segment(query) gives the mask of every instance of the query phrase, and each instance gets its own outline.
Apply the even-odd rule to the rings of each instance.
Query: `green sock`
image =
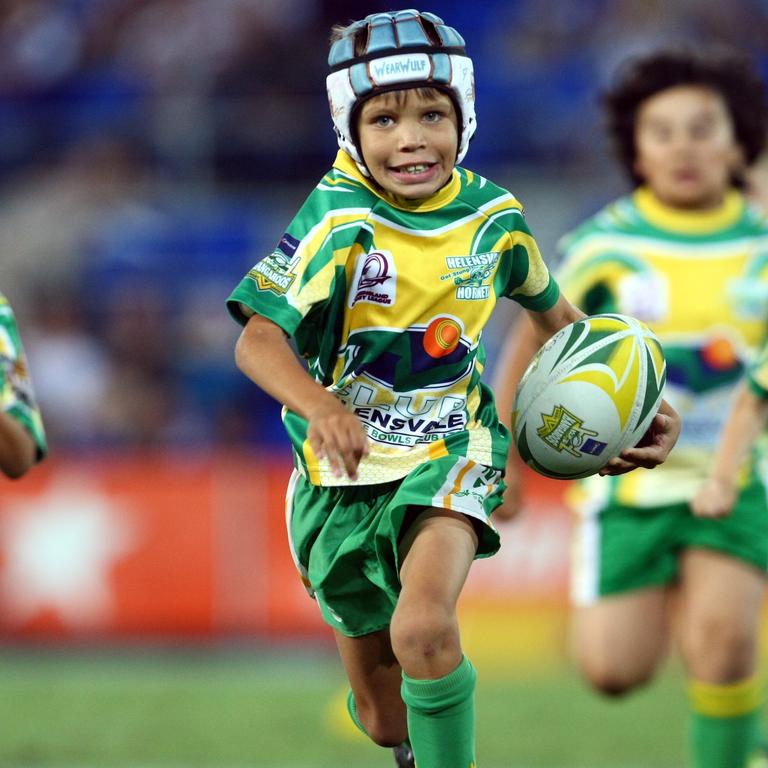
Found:
[[[418,768],[475,768],[475,709],[474,694],[476,679],[475,669],[466,657],[462,657],[460,664],[455,670],[444,677],[434,680],[414,680],[404,673],[401,694],[407,708],[408,730]]]
[[[368,735],[359,718],[352,689],[350,689],[347,698],[347,709],[351,719],[355,725],[363,734]]]
[[[749,756],[757,743],[758,733],[760,698],[760,688],[755,677],[734,683],[720,685],[691,681],[689,687],[691,710],[690,744],[693,768],[745,768]]]

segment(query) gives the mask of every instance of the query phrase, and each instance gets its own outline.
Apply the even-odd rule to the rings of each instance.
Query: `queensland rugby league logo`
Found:
[[[352,288],[349,294],[349,304],[350,308],[361,302],[389,306],[395,303],[396,295],[396,267],[391,253],[387,251],[375,250],[359,256],[356,263],[354,276],[351,284]]]

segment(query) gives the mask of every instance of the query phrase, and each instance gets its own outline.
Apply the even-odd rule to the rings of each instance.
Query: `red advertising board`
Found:
[[[308,598],[296,574],[288,548],[284,519],[284,494],[291,468],[287,456],[219,452],[212,454],[112,455],[86,459],[73,457],[48,460],[20,481],[0,481],[0,634],[6,638],[107,639],[235,636],[240,634],[276,636],[326,634],[313,601]],[[531,476],[527,501],[528,512],[519,521],[501,526],[503,546],[498,556],[476,563],[461,602],[463,611],[484,610],[517,602],[563,603],[565,593],[568,521],[562,502],[563,485]]]

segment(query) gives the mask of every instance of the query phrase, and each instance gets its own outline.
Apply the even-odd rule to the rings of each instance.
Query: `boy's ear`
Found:
[[[743,175],[747,168],[747,164],[744,149],[741,144],[734,143],[732,150],[730,167],[733,174],[736,175]]]

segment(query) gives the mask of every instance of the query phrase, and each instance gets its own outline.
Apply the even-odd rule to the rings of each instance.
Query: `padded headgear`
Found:
[[[453,100],[458,112],[460,132],[456,164],[463,159],[476,128],[474,80],[472,60],[466,55],[464,40],[454,28],[448,26],[436,15],[409,9],[403,11],[372,14],[346,28],[344,35],[331,46],[328,61],[331,71],[326,80],[330,108],[339,146],[351,156],[365,175],[369,175],[358,147],[355,142],[354,119],[356,108],[365,100],[382,92],[415,87],[433,87],[446,92]],[[359,37],[366,40],[365,51],[355,56],[355,42]],[[424,22],[434,27],[440,44],[434,43]]]

